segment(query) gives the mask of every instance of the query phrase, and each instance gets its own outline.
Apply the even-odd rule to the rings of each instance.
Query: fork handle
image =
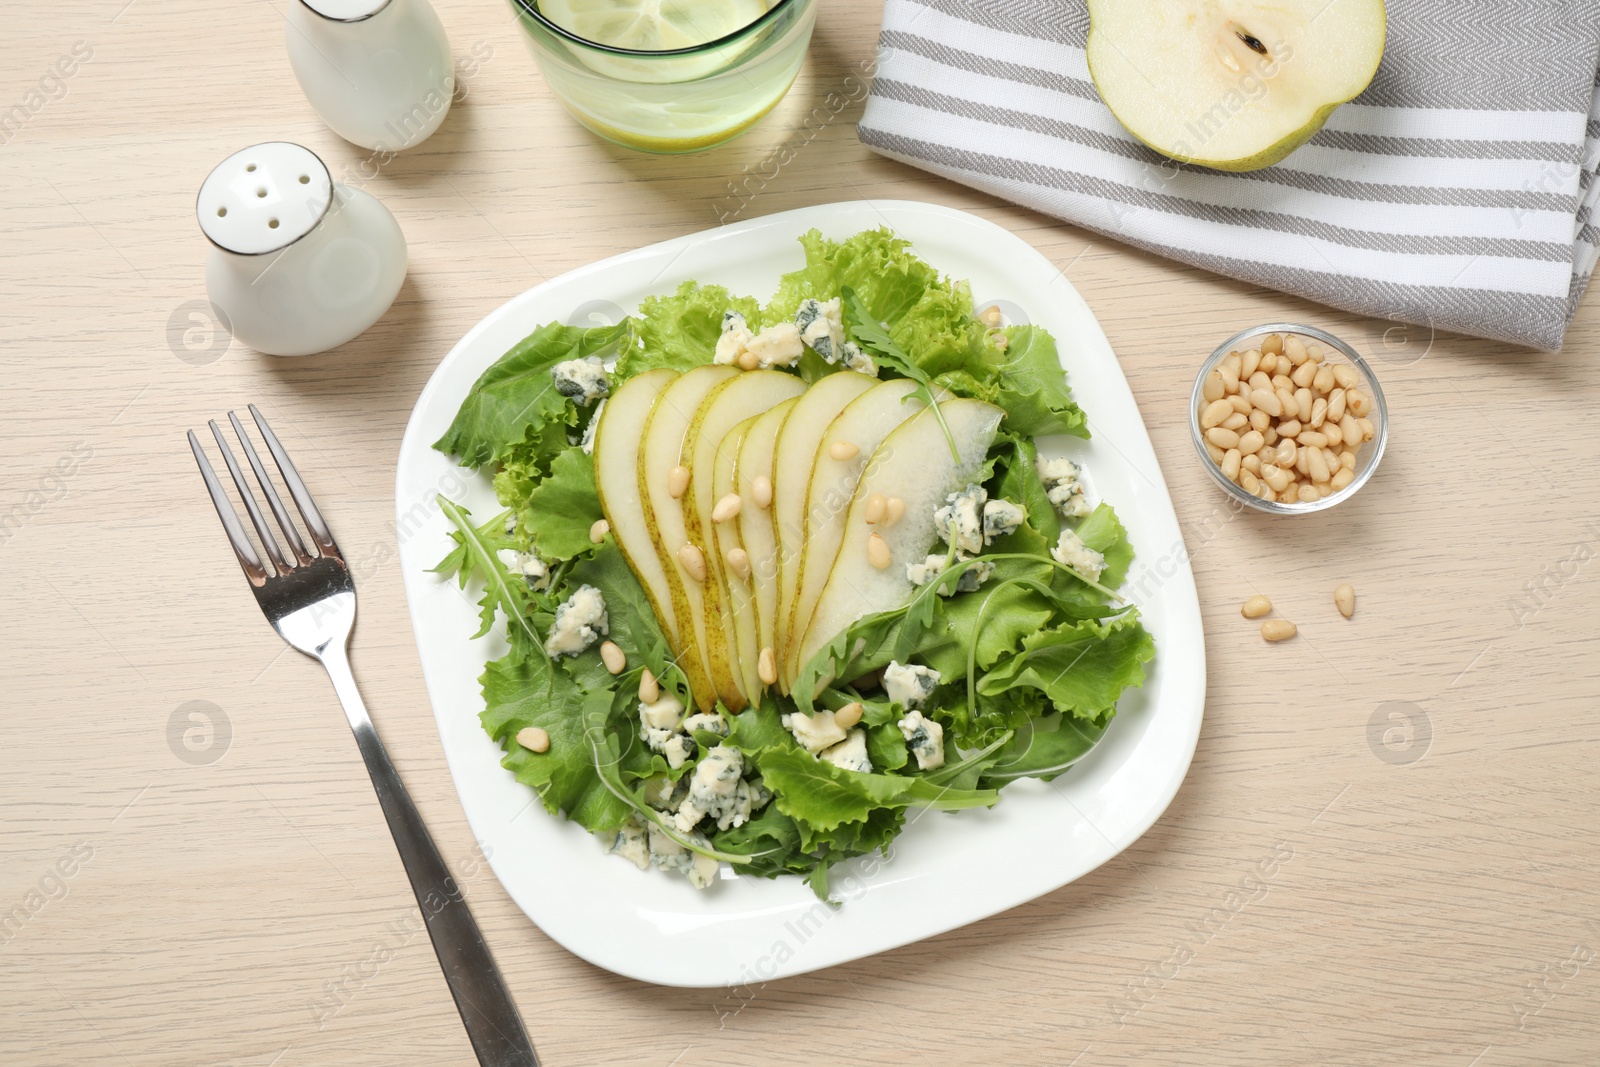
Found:
[[[323,649],[320,659],[328,673],[354,733],[420,909],[442,969],[481,1067],[538,1067],[537,1057],[519,1014],[458,885],[441,856],[374,727],[355,682],[344,644],[336,640]]]

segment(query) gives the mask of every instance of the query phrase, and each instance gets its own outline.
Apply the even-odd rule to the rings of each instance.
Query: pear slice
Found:
[[[679,375],[673,370],[659,369],[642,373],[628,380],[609,398],[596,429],[592,456],[600,505],[621,552],[646,593],[668,639],[676,651],[680,646],[679,628],[662,559],[657,552],[645,514],[638,474],[638,455],[645,424],[662,391]]]
[[[852,370],[828,374],[814,383],[789,412],[778,435],[774,453],[772,481],[774,493],[772,515],[776,536],[779,587],[774,652],[787,648],[790,612],[796,593],[805,535],[804,516],[811,475],[820,442],[833,420],[855,398],[880,383],[876,379]]]
[[[706,630],[703,638],[717,694],[730,711],[740,711],[760,690],[746,690],[738,655],[733,616],[724,593],[726,586],[722,556],[717,546],[712,512],[719,498],[715,484],[716,459],[725,436],[736,425],[806,391],[806,383],[795,375],[773,370],[753,370],[727,379],[711,389],[696,411],[683,442],[680,463],[691,471],[688,493],[681,499],[689,538],[704,551],[709,578],[702,584]]]
[[[727,606],[735,675],[751,703],[756,703],[762,690],[758,670],[759,644],[753,579],[753,572],[737,573],[728,560],[729,553],[734,551],[747,552],[742,538],[740,517],[735,516],[731,521],[713,524],[714,557],[720,588]],[[758,415],[746,419],[727,432],[718,447],[713,468],[714,497],[720,501],[731,493],[738,493],[737,465],[745,437],[762,416]],[[741,511],[754,505],[745,497],[741,497]]]
[[[828,578],[844,536],[845,519],[864,468],[887,435],[926,406],[922,400],[911,395],[919,388],[915,381],[903,378],[883,381],[855,398],[829,425],[815,455],[809,482],[804,524],[804,549],[801,555],[798,580],[787,626],[788,643],[781,653],[786,685],[791,684],[800,666],[796,659],[801,636]],[[841,451],[837,458],[833,453],[837,446]]]
[[[756,657],[763,648],[776,648],[776,623],[779,601],[779,574],[777,541],[769,497],[767,506],[761,506],[757,482],[765,478],[765,492],[773,493],[773,459],[777,437],[791,410],[798,403],[798,399],[785,401],[753,421],[740,443],[734,481],[744,503],[738,517],[740,540],[749,558],[751,569],[750,584],[756,620]],[[752,659],[752,671],[757,661]]]
[[[704,399],[718,384],[739,373],[733,366],[707,365],[688,370],[669,383],[647,415],[637,455],[637,477],[644,518],[665,577],[678,633],[676,647],[678,662],[687,677],[696,706],[704,712],[713,709],[719,694],[713,679],[728,672],[724,663],[718,671],[711,661],[712,648],[708,646],[704,593],[705,585],[685,569],[682,550],[691,543],[681,497],[672,496],[672,470],[680,464],[689,424]]]
[[[1362,93],[1375,74],[1385,49],[1386,19],[1384,0],[1162,0],[1089,0],[1088,68],[1103,100],[1127,131],[1153,149],[1175,159],[1229,171],[1253,170],[1275,164],[1316,133],[1339,105]]]
[[[842,544],[799,646],[797,660],[802,666],[824,645],[852,623],[868,615],[900,607],[910,600],[915,590],[906,573],[906,564],[923,561],[938,538],[933,516],[948,494],[964,487],[980,471],[1004,413],[1002,409],[982,401],[961,398],[942,401],[939,406],[960,453],[959,463],[952,455],[937,419],[926,409],[905,422],[884,439],[864,471],[847,515]],[[895,523],[867,523],[866,502],[875,494],[904,501],[904,513]],[[868,552],[869,537],[880,535],[890,549],[891,562],[882,570],[873,565]]]

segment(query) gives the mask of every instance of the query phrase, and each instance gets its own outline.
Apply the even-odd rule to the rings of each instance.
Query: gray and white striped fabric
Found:
[[[1177,260],[1361,313],[1550,350],[1557,349],[1600,253],[1595,212],[1600,186],[1600,1],[1588,0],[1389,0],[1389,39],[1381,69],[1365,93],[1335,112],[1325,129],[1276,167],[1241,175],[1177,165],[1132,140],[1100,101],[1085,64],[1088,19],[1082,0],[887,0],[874,85],[858,133],[863,142],[879,152]]]

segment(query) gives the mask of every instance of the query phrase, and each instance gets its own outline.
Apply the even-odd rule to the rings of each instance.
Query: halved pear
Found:
[[[901,378],[881,382],[855,398],[829,425],[815,454],[808,487],[804,526],[805,532],[795,596],[789,610],[787,646],[779,651],[787,685],[791,684],[800,666],[796,659],[802,634],[831,571],[844,536],[845,520],[863,470],[880,444],[894,429],[926,407],[924,401],[912,395],[918,388],[916,381]],[[836,446],[841,450],[838,458],[833,453]]]
[[[774,650],[779,651],[787,646],[790,609],[796,594],[805,533],[804,517],[811,473],[819,445],[833,419],[855,398],[880,383],[874,378],[851,370],[827,374],[812,385],[790,410],[779,433],[774,453],[772,481],[774,493],[772,515],[776,535],[779,588]]]
[[[758,501],[757,482],[764,477],[767,492],[772,492],[773,460],[778,434],[798,399],[792,399],[782,403],[753,421],[740,444],[737,464],[734,474],[737,490],[745,502],[738,517],[740,540],[750,560],[751,572],[750,582],[756,619],[756,657],[763,648],[776,648],[776,621],[779,605],[779,570],[777,541],[770,503],[763,508]],[[757,660],[752,658],[751,667],[754,671]]]
[[[665,570],[656,549],[645,513],[638,475],[638,455],[645,425],[662,392],[679,375],[674,370],[656,369],[629,379],[609,398],[596,429],[593,453],[596,483],[601,509],[624,557],[646,593],[669,641],[676,651],[680,646],[679,629]]]
[[[1361,94],[1376,73],[1384,50],[1386,19],[1384,0],[1122,0],[1089,0],[1088,68],[1103,100],[1129,133],[1157,151],[1178,160],[1229,171],[1253,170],[1275,164],[1316,133],[1339,105]]]
[[[684,565],[681,550],[691,543],[681,497],[672,496],[672,470],[680,464],[689,425],[701,402],[718,384],[739,373],[734,367],[707,364],[683,373],[668,384],[647,416],[637,455],[637,479],[644,518],[665,576],[678,632],[678,662],[688,678],[695,703],[703,711],[712,710],[719,695],[714,678],[728,676],[727,664],[714,664],[708,641],[703,582],[690,575]]]
[[[710,390],[691,420],[682,447],[680,463],[691,471],[688,491],[681,500],[690,539],[700,547],[706,556],[708,578],[702,585],[706,631],[704,639],[717,693],[730,711],[738,712],[759,693],[759,689],[746,690],[738,653],[733,617],[725,595],[724,560],[717,547],[712,512],[719,498],[715,486],[716,459],[725,436],[734,426],[806,391],[805,381],[793,375],[775,370],[754,370],[727,379]]]
[[[844,538],[826,584],[810,616],[808,628],[799,643],[797,660],[802,665],[848,625],[863,617],[903,606],[916,591],[906,574],[906,564],[923,561],[938,538],[933,516],[948,494],[964,487],[980,470],[1005,412],[992,404],[959,397],[941,402],[939,407],[955,441],[960,458],[953,456],[939,423],[927,409],[906,421],[884,439],[861,477],[845,523]],[[865,514],[867,501],[875,494],[904,501],[904,514],[894,523],[869,524]],[[883,570],[873,565],[868,552],[869,537],[881,535],[890,551],[891,562]]]

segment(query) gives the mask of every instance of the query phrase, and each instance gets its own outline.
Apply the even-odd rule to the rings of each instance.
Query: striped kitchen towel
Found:
[[[1359,98],[1336,111],[1323,130],[1281,163],[1260,171],[1234,175],[1171,162],[1128,136],[1099,98],[1084,61],[1088,20],[1083,0],[886,0],[874,86],[858,130],[861,141],[879,152],[1176,260],[1364,314],[1556,350],[1596,263],[1600,237],[1594,215],[1600,192],[1600,4],[1595,0],[1390,0],[1386,56],[1373,82]]]

